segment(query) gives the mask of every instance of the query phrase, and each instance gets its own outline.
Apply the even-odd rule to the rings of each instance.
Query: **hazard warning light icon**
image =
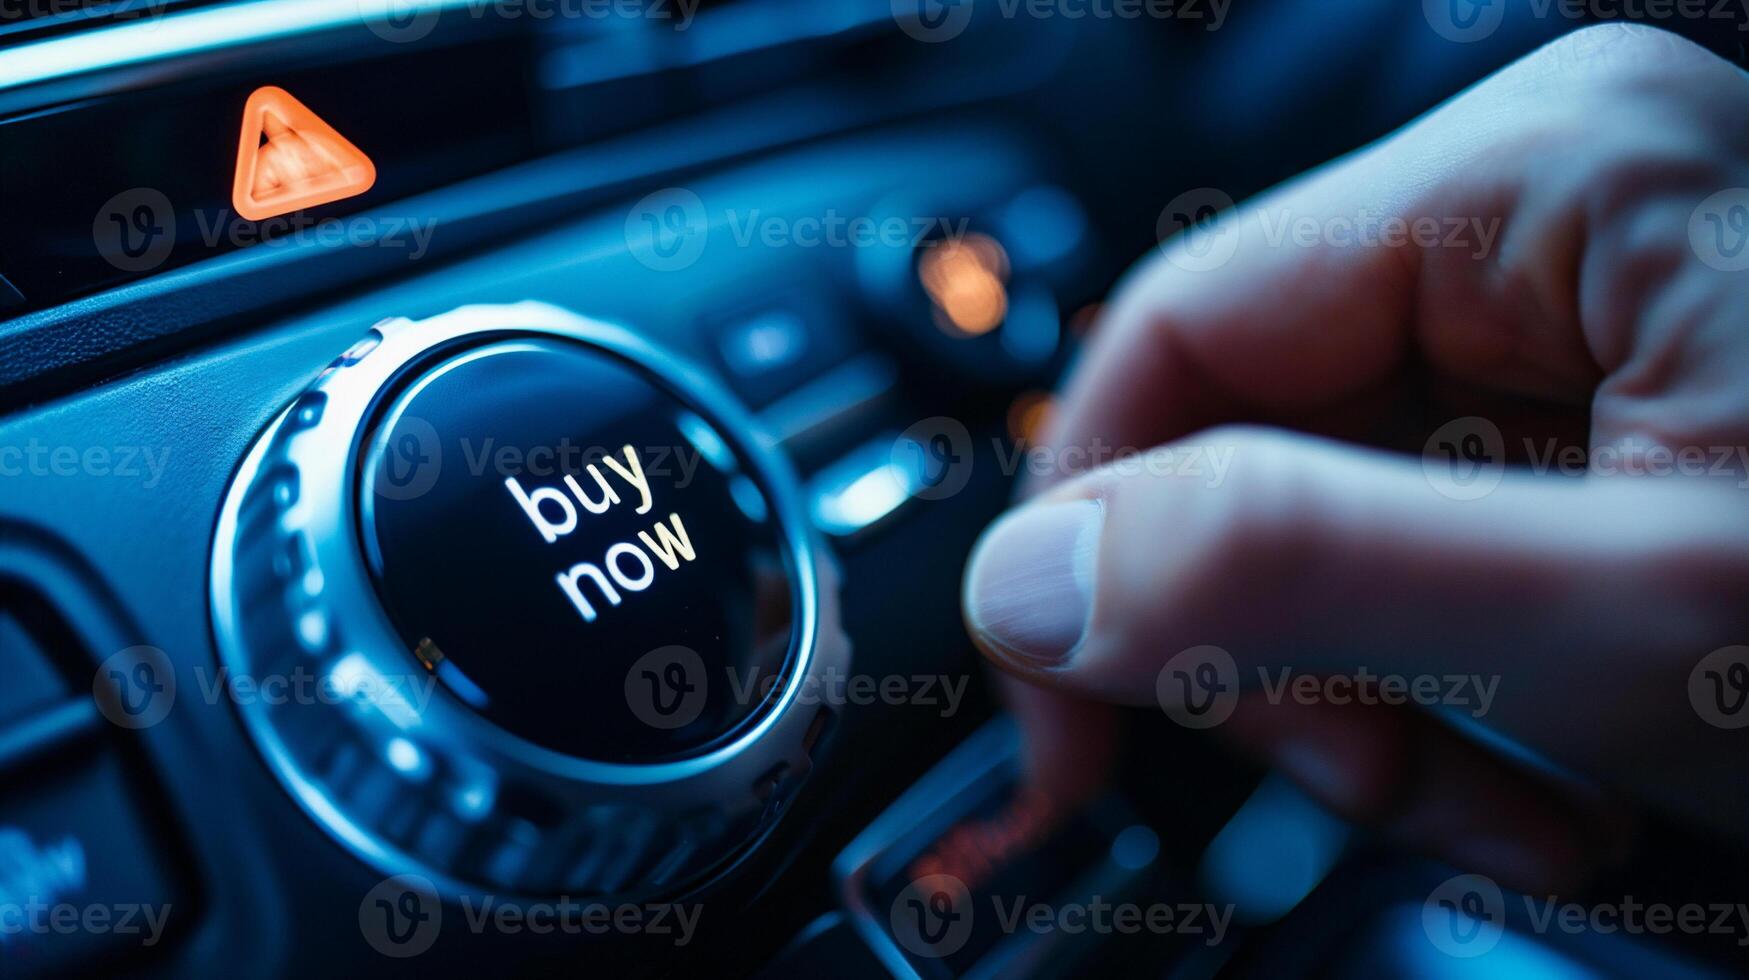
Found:
[[[267,85],[254,91],[247,100],[241,129],[232,198],[233,207],[242,218],[257,221],[362,194],[373,185],[377,173],[370,158],[284,89]]]

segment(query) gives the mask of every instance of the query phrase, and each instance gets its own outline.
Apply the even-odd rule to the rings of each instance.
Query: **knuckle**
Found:
[[[1306,519],[1310,498],[1301,449],[1288,437],[1265,429],[1225,425],[1198,435],[1197,443],[1233,453],[1226,479],[1215,486],[1205,482],[1149,479],[1131,482],[1114,503],[1114,525],[1128,542],[1119,549],[1126,557],[1100,570],[1119,577],[1119,586],[1100,597],[1108,603],[1103,618],[1121,643],[1144,637],[1174,649],[1206,643],[1223,644],[1243,641],[1237,634],[1250,620],[1244,607],[1263,598],[1272,602],[1288,592],[1311,542],[1311,522]]]
[[[1606,23],[1579,29],[1548,43],[1505,72],[1495,90],[1524,102],[1522,117],[1545,123],[1557,119],[1589,145],[1615,138],[1627,145],[1645,145],[1644,133],[1724,125],[1742,119],[1745,94],[1749,96],[1749,75],[1701,46],[1665,30],[1640,24]],[[1599,125],[1600,118],[1611,120],[1609,125]]]
[[[1222,505],[1212,509],[1218,516],[1213,528],[1228,572],[1255,577],[1303,550],[1308,529],[1314,525],[1309,512],[1313,502],[1305,449],[1298,441],[1279,432],[1259,428],[1238,426],[1212,435],[1222,445],[1231,447],[1233,461],[1227,483],[1216,491],[1223,496]]]
[[[1546,45],[1534,57],[1552,63],[1557,70],[1595,80],[1629,79],[1637,80],[1684,78],[1695,71],[1726,67],[1722,61],[1702,47],[1668,31],[1647,25],[1627,23],[1605,23],[1593,25],[1568,33]]]

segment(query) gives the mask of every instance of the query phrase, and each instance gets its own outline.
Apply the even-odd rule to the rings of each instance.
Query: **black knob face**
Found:
[[[567,755],[606,763],[653,763],[702,753],[753,725],[783,684],[796,641],[797,576],[768,489],[730,434],[659,379],[609,351],[551,338],[512,338],[460,351],[415,377],[383,406],[367,436],[359,483],[360,534],[383,607],[407,651],[411,670],[429,670],[448,694],[512,735]]]

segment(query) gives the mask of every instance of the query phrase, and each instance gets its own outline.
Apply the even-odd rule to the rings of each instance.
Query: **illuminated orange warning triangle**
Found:
[[[356,196],[371,188],[377,175],[371,159],[285,90],[269,85],[254,91],[247,100],[239,140],[232,200],[236,213],[249,220],[261,220],[304,208]]]

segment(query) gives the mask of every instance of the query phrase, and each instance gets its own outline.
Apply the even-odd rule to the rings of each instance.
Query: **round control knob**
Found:
[[[446,889],[643,897],[688,892],[728,869],[769,831],[805,774],[828,714],[799,694],[848,667],[849,648],[837,623],[834,569],[803,519],[791,473],[743,411],[704,376],[625,331],[541,303],[462,308],[421,322],[387,320],[329,366],[262,434],[240,467],[220,513],[211,571],[215,634],[232,687],[242,678],[263,696],[236,699],[245,724],[299,804],[343,844],[387,874],[424,873]]]

